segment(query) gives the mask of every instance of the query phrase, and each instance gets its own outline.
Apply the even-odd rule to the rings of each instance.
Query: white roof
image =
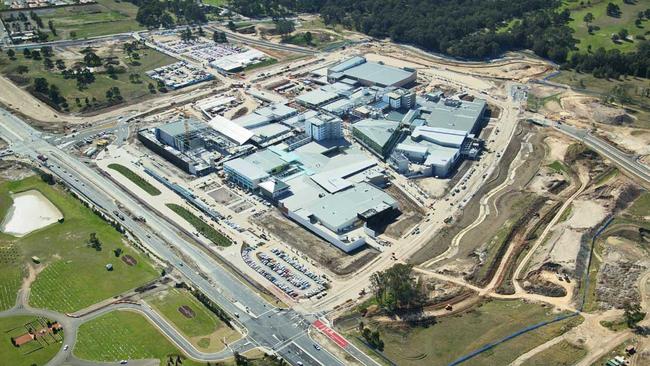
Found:
[[[241,145],[248,141],[249,139],[253,137],[253,132],[252,132],[241,126],[224,117],[217,115],[208,122],[208,125],[220,134],[237,143]]]

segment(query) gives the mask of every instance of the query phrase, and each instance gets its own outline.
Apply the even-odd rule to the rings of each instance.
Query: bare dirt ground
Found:
[[[394,223],[387,226],[384,232],[385,235],[391,238],[395,239],[399,238],[416,225],[423,219],[424,212],[422,208],[418,205],[398,188],[393,185],[384,190],[399,202],[401,214]]]
[[[5,181],[14,180],[20,180],[34,175],[35,173],[24,164],[20,162],[0,159],[0,181],[7,180]]]
[[[423,52],[413,47],[396,45],[384,41],[382,42],[372,42],[359,47],[360,49],[367,50],[366,53],[373,53],[383,55],[388,55],[402,60],[410,64],[416,64],[419,68],[426,67],[434,67],[447,70],[485,78],[505,79],[519,81],[523,82],[540,76],[554,69],[549,63],[539,59],[532,58],[520,53],[507,55],[504,59],[496,60],[488,64],[481,62],[468,62],[456,61],[440,58]]]
[[[354,253],[350,254],[345,253],[291,220],[285,217],[276,210],[271,210],[255,220],[260,225],[287,244],[306,254],[312,259],[324,266],[334,273],[342,276],[352,273],[363,266],[368,263],[378,255],[378,251],[367,246]]]
[[[479,198],[502,184],[511,173],[510,165],[515,159],[524,145],[523,154],[519,155],[524,159],[521,166],[517,168],[514,180],[510,185],[491,198],[488,203],[491,207],[490,215],[480,224],[464,234],[459,244],[459,251],[455,258],[437,264],[436,268],[464,275],[471,273],[476,265],[480,264],[486,253],[481,254],[481,248],[491,241],[508,220],[516,221],[521,214],[526,211],[525,206],[516,208],[513,204],[529,194],[524,189],[536,173],[545,154],[545,149],[542,143],[542,135],[534,133],[535,128],[524,124],[504,152],[500,167],[475,196]],[[422,263],[445,250],[460,231],[467,227],[476,220],[479,210],[479,199],[472,199],[463,210],[463,214],[451,225],[447,227],[426,246],[412,257],[412,263]],[[436,248],[441,252],[431,251]],[[534,134],[527,137],[529,132]],[[527,143],[524,139],[530,139]]]

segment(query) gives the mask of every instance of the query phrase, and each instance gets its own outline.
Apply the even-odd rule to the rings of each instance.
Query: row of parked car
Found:
[[[307,280],[294,275],[294,274],[289,268],[265,253],[261,252],[257,255],[262,263],[297,288],[304,291],[311,287],[311,283]]]
[[[285,284],[281,281],[273,274],[265,268],[258,264],[251,256],[253,249],[251,248],[247,248],[242,251],[242,257],[247,264],[256,271],[270,281],[288,295],[295,298],[299,296],[299,293],[290,286]]]
[[[296,257],[292,257],[284,251],[278,248],[272,248],[271,252],[296,269],[305,275],[313,280],[320,285],[324,286],[328,282],[320,276],[315,273],[311,271],[304,265],[297,260]]]

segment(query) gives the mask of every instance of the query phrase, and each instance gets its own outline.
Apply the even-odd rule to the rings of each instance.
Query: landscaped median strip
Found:
[[[176,204],[168,203],[166,206],[184,219],[189,223],[201,234],[218,246],[228,247],[232,244],[231,240],[225,236],[208,224],[188,210],[181,206]]]
[[[130,169],[122,165],[113,163],[107,167],[118,172],[131,181],[146,192],[153,196],[157,196],[161,194],[159,190],[137,174]]]

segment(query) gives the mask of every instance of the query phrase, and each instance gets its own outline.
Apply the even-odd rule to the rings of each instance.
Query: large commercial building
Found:
[[[369,62],[363,57],[359,56],[355,56],[340,63],[332,67],[327,70],[327,78],[330,83],[341,82],[349,84],[359,84],[365,86],[394,87],[402,87],[415,82],[417,78],[417,70],[406,68],[399,68],[373,62]]]
[[[383,170],[363,152],[356,148],[328,147],[315,142],[310,142],[291,151],[275,146],[224,163],[224,171],[230,180],[248,189],[259,192],[276,201],[280,210],[289,217],[317,235],[346,252],[358,249],[375,233],[367,223],[382,222],[395,217],[395,211],[399,209],[397,201],[377,187],[386,184],[386,177]]]
[[[441,177],[448,176],[458,164],[462,157],[476,158],[482,147],[482,142],[474,136],[481,129],[486,103],[482,100],[467,101],[455,99],[443,98],[439,93],[433,98],[418,98],[416,108],[412,110],[401,118],[401,125],[404,129],[408,128],[409,134],[401,137],[391,154],[390,159],[391,164],[401,173],[411,176],[436,176]],[[405,165],[405,160],[411,163]]]
[[[332,139],[339,139],[343,137],[342,120],[337,117],[324,114],[319,114],[319,115],[305,119],[305,127],[304,127],[306,135],[316,141],[322,141]]]
[[[390,153],[398,140],[400,135],[399,130],[401,123],[385,119],[365,119],[358,122],[353,125],[353,136],[363,145],[369,149],[374,153],[383,159],[387,157]]]

